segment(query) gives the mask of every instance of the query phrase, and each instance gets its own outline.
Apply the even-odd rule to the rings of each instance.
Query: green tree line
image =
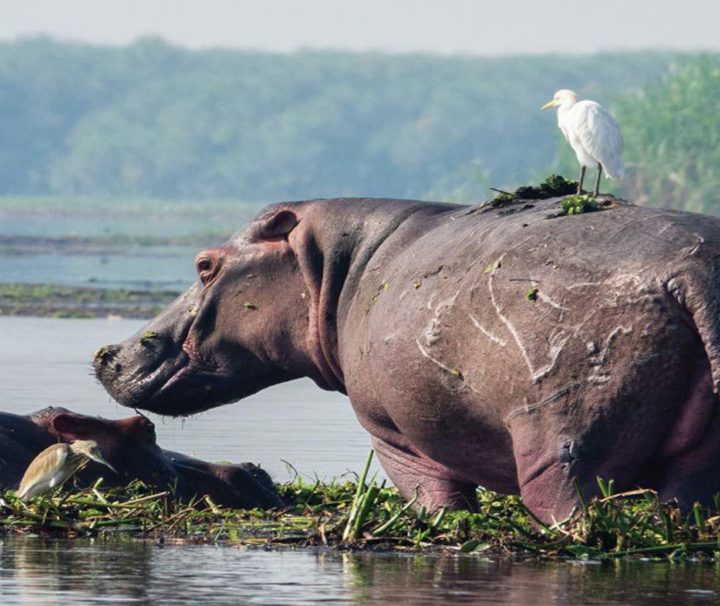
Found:
[[[450,198],[467,200],[487,198],[487,186],[508,186],[528,181],[557,167],[560,148],[554,118],[538,110],[557,88],[570,87],[612,106],[629,95],[639,95],[646,87],[660,84],[674,58],[666,53],[635,53],[577,57],[557,56],[489,58],[309,52],[278,54],[232,50],[193,51],[168,45],[159,39],[145,39],[124,48],[86,46],[38,39],[0,44],[0,194],[91,194],[177,198],[233,198],[256,201],[322,196],[367,195]]]
[[[117,48],[61,43],[47,38],[0,44],[0,195],[113,195],[192,199],[229,198],[253,201],[348,195],[430,197],[470,201],[488,197],[487,187],[523,184],[560,167],[575,171],[559,139],[554,117],[538,110],[557,88],[574,88],[583,96],[599,100],[616,113],[625,134],[628,161],[635,168],[625,190],[670,204],[664,197],[671,190],[680,204],[697,208],[696,179],[716,178],[718,148],[701,134],[719,131],[713,113],[695,125],[692,117],[703,112],[701,100],[717,89],[718,63],[714,57],[691,57],[660,53],[622,53],[591,56],[553,56],[490,58],[326,52],[279,54],[222,49],[197,51],[174,47],[158,39],[143,39],[128,47]],[[681,106],[686,125],[677,139],[675,105]],[[660,175],[663,163],[675,163],[678,173]],[[677,78],[684,79],[688,92],[677,92]],[[684,146],[695,149],[691,160]]]

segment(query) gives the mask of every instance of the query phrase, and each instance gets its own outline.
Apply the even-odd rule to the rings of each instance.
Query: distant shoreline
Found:
[[[153,317],[179,295],[178,291],[162,290],[116,289],[38,284],[5,283],[0,285],[0,317],[19,316],[66,318],[101,318],[146,319]]]

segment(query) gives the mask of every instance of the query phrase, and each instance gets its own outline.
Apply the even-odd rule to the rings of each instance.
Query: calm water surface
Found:
[[[130,249],[122,254],[91,255],[78,253],[68,254],[32,254],[13,256],[0,256],[0,277],[2,282],[14,282],[34,284],[57,284],[67,286],[101,287],[184,291],[195,279],[193,262],[199,247],[155,247],[144,247],[136,250]]]
[[[0,596],[3,605],[163,604],[194,605],[236,604],[296,605],[313,604],[391,605],[478,604],[514,605],[666,605],[714,603],[720,594],[717,569],[708,565],[687,564],[677,565],[636,562],[609,564],[518,564],[466,556],[415,556],[299,551],[270,552],[211,546],[159,546],[144,542],[100,543],[22,538],[11,538],[0,541]]]

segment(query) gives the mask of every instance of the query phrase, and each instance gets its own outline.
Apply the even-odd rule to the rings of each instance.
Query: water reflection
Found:
[[[473,557],[433,556],[400,556],[392,554],[342,554],[344,571],[350,593],[347,597],[351,604],[401,604],[409,606],[422,606],[432,604],[454,605],[483,603],[514,606],[560,604],[564,606],[592,604],[604,605],[637,604],[673,605],[691,600],[716,600],[720,587],[717,566],[697,564],[674,565],[669,563],[645,562],[618,562],[609,564],[568,562],[558,563],[517,563]]]
[[[231,547],[197,546],[160,546],[143,542],[105,542],[49,540],[29,537],[10,537],[0,541],[0,594],[3,606],[41,605],[142,604],[169,602],[175,604],[330,604],[423,606],[433,604],[475,604],[518,605],[546,604],[579,605],[652,604],[657,605],[714,602],[720,594],[719,570],[715,565],[626,562],[605,565],[568,563],[546,564],[523,564],[472,557],[295,551],[274,552],[246,551]]]

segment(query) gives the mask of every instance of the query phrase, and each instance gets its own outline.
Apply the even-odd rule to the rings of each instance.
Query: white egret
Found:
[[[558,107],[557,116],[559,128],[574,151],[581,167],[578,190],[581,194],[587,166],[597,166],[598,171],[594,191],[596,197],[599,193],[600,181],[603,169],[610,179],[618,179],[624,176],[623,151],[623,140],[619,127],[611,115],[599,103],[589,100],[578,101],[575,91],[565,89],[556,91],[553,99],[540,109],[544,110],[553,107]]]
[[[20,499],[25,500],[46,492],[62,484],[75,473],[86,465],[89,460],[93,460],[106,466],[116,473],[118,472],[105,459],[96,442],[92,440],[79,440],[70,444],[62,443],[54,444],[42,451],[30,464],[21,481],[17,494]]]

